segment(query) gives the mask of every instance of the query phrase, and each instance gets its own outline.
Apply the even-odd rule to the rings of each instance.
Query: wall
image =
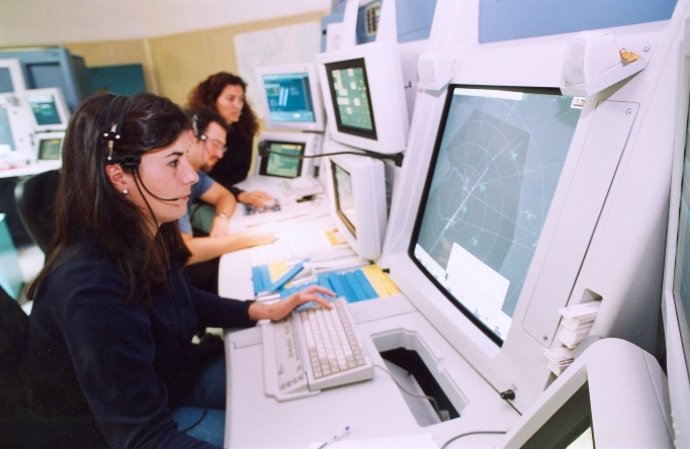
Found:
[[[128,0],[116,2],[107,2],[87,0],[70,0],[68,9],[64,8],[64,3],[47,0],[1,0],[0,5],[0,47],[36,45],[63,45],[73,53],[84,57],[88,66],[139,63],[143,64],[147,90],[169,97],[182,105],[190,89],[209,74],[222,70],[237,71],[233,38],[239,34],[306,22],[316,21],[329,12],[330,0],[302,0],[298,3],[270,0],[252,0],[250,9],[246,7],[247,3],[234,0],[198,0],[193,3],[189,0]]]

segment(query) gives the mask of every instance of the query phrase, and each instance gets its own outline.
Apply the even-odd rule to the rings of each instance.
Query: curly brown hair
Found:
[[[215,108],[215,104],[217,99],[227,85],[240,85],[245,93],[247,85],[241,77],[228,72],[218,72],[210,76],[193,88],[188,97],[186,108],[190,110],[198,110],[206,107]],[[228,124],[228,131],[236,132],[248,136],[253,136],[258,131],[259,125],[257,118],[250,106],[248,102],[245,101],[239,121],[233,124]]]

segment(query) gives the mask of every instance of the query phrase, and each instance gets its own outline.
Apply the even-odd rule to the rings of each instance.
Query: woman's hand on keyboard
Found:
[[[318,285],[312,285],[292,295],[285,299],[270,304],[255,302],[249,307],[249,313],[250,319],[257,321],[261,319],[269,319],[272,321],[279,321],[287,316],[297,307],[306,303],[314,302],[326,308],[330,309],[332,306],[328,300],[324,299],[321,295],[334,297],[335,293],[328,289]]]

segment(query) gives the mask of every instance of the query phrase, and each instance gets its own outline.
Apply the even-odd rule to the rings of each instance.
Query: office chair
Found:
[[[31,407],[31,386],[33,381],[40,381],[40,375],[50,375],[50,373],[34,373],[30,367],[28,357],[29,318],[21,307],[4,289],[0,287],[0,405],[0,447],[10,447],[15,449],[66,448],[83,448],[96,449],[109,447],[96,428],[92,417],[47,417],[37,414]]]
[[[59,178],[59,170],[50,170],[22,179],[15,187],[14,192],[18,210],[21,220],[29,234],[42,251],[46,254],[50,248],[54,227],[54,206]]]

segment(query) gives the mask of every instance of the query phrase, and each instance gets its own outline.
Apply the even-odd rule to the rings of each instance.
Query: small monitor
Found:
[[[306,63],[288,65],[259,67],[256,69],[263,108],[266,114],[266,128],[271,129],[281,129],[303,131],[323,132],[325,128],[324,113],[315,65]]]
[[[285,132],[263,132],[259,138],[259,161],[257,165],[257,175],[287,178],[295,178],[301,176],[315,176],[313,159],[309,157],[319,153],[321,140],[319,135],[307,133]]]
[[[60,131],[55,132],[48,132],[36,134],[34,138],[35,141],[36,153],[38,160],[59,160],[61,156],[61,151],[65,133]]]
[[[32,113],[34,127],[36,132],[52,131],[57,130],[66,130],[70,116],[70,114],[61,91],[59,88],[45,88],[41,89],[30,89],[25,91],[24,95]]]
[[[20,61],[17,59],[0,59],[0,93],[15,92],[19,92],[25,90],[26,86],[23,75]]]
[[[409,123],[401,63],[397,47],[388,42],[373,42],[346,49],[317,55],[330,135],[333,140],[360,149],[387,154],[393,154],[403,152],[406,146]]]
[[[331,214],[340,233],[360,257],[365,259],[376,260],[380,255],[387,222],[387,213],[385,175],[385,167],[382,161],[367,156],[345,155],[331,156],[328,163],[328,185]]]
[[[306,145],[302,142],[266,141],[264,143],[269,152],[268,156],[261,158],[259,175],[274,176],[288,178],[294,178],[300,176],[302,165],[302,158]]]

